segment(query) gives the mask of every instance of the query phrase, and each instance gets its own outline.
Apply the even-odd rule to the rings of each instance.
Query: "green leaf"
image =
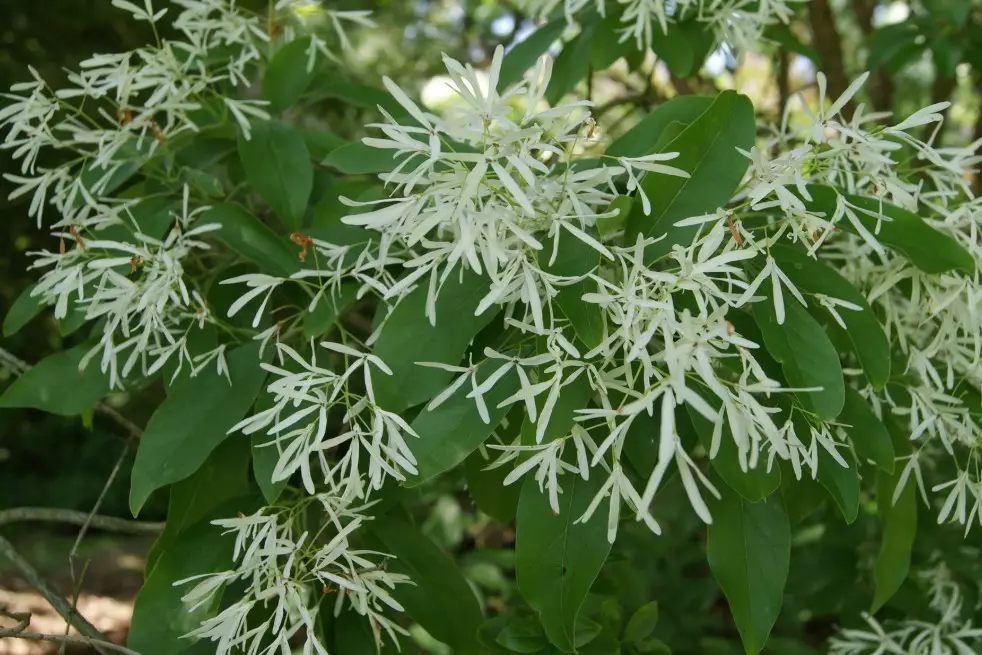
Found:
[[[571,475],[559,497],[560,511],[558,515],[552,512],[547,495],[541,491],[532,476],[527,476],[522,490],[516,521],[516,574],[519,591],[531,607],[537,612],[550,641],[565,652],[574,652],[577,620],[582,605],[610,550],[604,511],[598,511],[586,522],[577,522],[603,483],[597,475],[586,481]]]
[[[309,339],[323,335],[329,331],[344,311],[355,302],[359,285],[354,282],[344,282],[338,289],[336,294],[331,290],[326,291],[312,311],[305,312],[303,323],[304,338]]]
[[[154,413],[141,438],[131,476],[130,509],[135,517],[152,492],[161,487],[187,478],[200,468],[212,451],[225,440],[229,429],[245,415],[252,406],[267,374],[260,366],[259,343],[248,343],[226,354],[231,384],[212,367],[207,368],[167,398]]]
[[[820,388],[820,391],[795,392],[796,396],[804,407],[825,420],[835,419],[841,411],[844,403],[845,385],[839,358],[824,329],[797,300],[789,297],[785,304],[785,320],[783,325],[778,324],[773,304],[769,297],[753,305],[753,316],[763,336],[766,349],[781,365],[789,385],[794,388]]]
[[[905,469],[899,467],[891,474],[877,471],[877,505],[882,529],[881,544],[874,570],[875,593],[870,612],[874,613],[884,606],[901,587],[909,572],[913,547],[917,531],[917,510],[916,483],[911,474],[895,503],[892,498]],[[885,421],[898,456],[910,455],[911,445],[904,431],[888,416]]]
[[[840,453],[850,466],[844,467],[833,458],[823,447],[818,446],[818,480],[826,489],[835,502],[847,524],[853,523],[858,516],[860,497],[860,480],[858,471],[849,452]]]
[[[225,570],[231,566],[234,540],[206,520],[183,532],[160,556],[137,596],[127,641],[127,647],[145,655],[178,655],[194,644],[182,636],[200,626],[201,622],[217,614],[220,596],[191,612],[181,599],[192,587],[194,583],[174,587],[176,581],[197,575]]]
[[[588,74],[590,67],[591,43],[596,24],[591,22],[581,23],[582,32],[565,44],[553,65],[551,77],[545,93],[545,97],[548,103],[554,106]]]
[[[726,484],[747,501],[756,502],[765,498],[775,491],[781,484],[781,477],[779,469],[775,467],[769,469],[766,461],[760,461],[755,468],[750,468],[746,471],[742,470],[737,446],[734,440],[728,422],[724,419],[719,450],[710,461],[713,468]],[[691,405],[686,404],[688,415],[704,448],[710,451],[714,429],[714,424],[692,409]],[[703,393],[703,398],[718,411],[723,403],[719,399],[708,393]]]
[[[336,70],[332,70],[328,75],[326,83],[316,83],[313,90],[322,96],[342,100],[347,104],[374,110],[380,106],[396,119],[406,116],[406,110],[386,91],[380,88],[358,83],[336,81]]]
[[[244,439],[227,440],[215,449],[201,467],[191,477],[171,485],[165,529],[156,540],[147,555],[145,569],[147,576],[151,575],[160,556],[170,548],[179,536],[199,522],[226,517],[217,512],[227,501],[250,494],[248,468],[250,450]]]
[[[624,640],[628,642],[638,643],[642,642],[652,635],[657,625],[659,617],[659,607],[657,601],[652,601],[640,607],[632,616],[629,620],[624,633]]]
[[[595,288],[596,283],[589,280],[582,280],[571,285],[560,287],[555,300],[563,314],[570,322],[580,340],[590,348],[598,346],[604,338],[604,314],[599,305],[588,303],[582,300],[583,295]],[[556,260],[550,266],[549,261],[552,254],[551,244],[545,244],[538,256],[539,265],[547,272],[555,275],[572,277],[584,275],[599,266],[601,256],[598,251],[566,231],[562,231],[559,240]]]
[[[264,73],[262,83],[262,97],[269,102],[268,109],[272,114],[277,114],[294,105],[300,98],[310,85],[314,77],[314,70],[308,71],[309,57],[307,53],[311,43],[310,37],[302,37],[286,43],[279,48],[270,61]]]
[[[484,442],[505,416],[510,407],[498,408],[497,405],[519,389],[519,382],[516,374],[509,372],[484,396],[490,421],[486,424],[482,419],[474,400],[466,397],[470,390],[469,385],[465,385],[455,391],[448,399],[432,410],[426,408],[412,421],[411,426],[420,439],[412,439],[407,443],[416,459],[417,474],[409,479],[408,485],[415,486],[461,463]],[[504,363],[498,360],[486,360],[478,367],[477,377],[480,382],[486,379]]]
[[[785,584],[789,568],[791,538],[789,522],[780,495],[774,495],[756,503],[749,503],[736,494],[726,494],[712,509],[713,523],[708,527],[707,550],[708,561],[714,577],[724,592],[747,654],[755,655],[761,651],[781,609]]]
[[[396,151],[372,147],[361,142],[352,142],[341,146],[332,152],[322,161],[323,165],[328,166],[346,174],[372,174],[393,171],[402,160],[394,157]]]
[[[539,411],[538,420],[534,423],[527,417],[522,426],[521,433],[521,442],[525,445],[533,445],[537,443],[549,443],[569,435],[574,425],[575,412],[589,405],[593,390],[586,374],[581,374],[575,380],[560,388],[548,421],[544,427],[542,426],[541,411],[546,401],[548,394],[539,397],[538,402]],[[542,440],[536,439],[536,433],[542,427]]]
[[[601,20],[594,31],[591,41],[590,66],[595,71],[603,71],[612,65],[621,57],[636,50],[636,44],[632,39],[622,40],[619,32],[623,27],[621,12],[612,11],[608,13],[606,17]]]
[[[708,110],[714,100],[712,96],[686,95],[668,100],[651,112],[624,134],[611,143],[606,152],[610,157],[639,157],[654,152],[663,131],[668,124],[677,121],[683,123],[692,123]]]
[[[452,559],[448,557],[431,541],[404,519],[389,515],[383,520],[373,522],[368,526],[369,534],[379,542],[379,550],[393,555],[394,559],[388,560],[388,570],[393,573],[408,575],[415,584],[397,585],[390,594],[403,606],[409,616],[435,638],[451,647],[455,653],[477,653],[477,631],[483,620],[482,610],[474,593]]]
[[[822,68],[822,61],[819,52],[812,46],[804,43],[788,26],[780,24],[775,24],[768,27],[764,32],[764,37],[777,43],[789,51],[795,53],[805,56],[813,62],[820,71]]]
[[[44,358],[11,384],[0,397],[0,408],[31,408],[63,416],[76,416],[91,408],[110,391],[108,376],[100,371],[98,358],[93,359],[82,373],[78,369],[79,363],[92,345],[83,345]]]
[[[478,448],[465,459],[464,470],[467,490],[478,509],[489,516],[503,523],[508,523],[514,520],[521,491],[521,484],[503,485],[504,480],[513,468],[509,466],[502,466],[489,470],[484,470],[489,463]],[[507,424],[502,423],[496,430],[503,443],[511,443],[520,433],[525,415],[523,407],[514,406],[506,416]]]
[[[2,329],[3,337],[11,337],[19,331],[43,311],[45,306],[40,295],[31,297],[31,293],[37,285],[31,285],[20,294],[13,302],[4,318]]]
[[[281,454],[283,446],[275,442],[275,437],[260,431],[252,434],[250,440],[250,447],[252,455],[252,469],[253,475],[267,504],[274,504],[290,480],[272,481],[273,474]],[[275,405],[275,398],[269,391],[264,389],[259,395],[254,412],[258,413],[271,408]],[[303,420],[294,426],[297,429],[303,428],[315,419]]]
[[[467,272],[462,278],[452,274],[443,287],[435,303],[436,324],[432,326],[426,315],[428,287],[425,281],[403,299],[386,318],[375,347],[375,354],[382,359],[392,371],[392,376],[373,372],[372,381],[377,402],[388,410],[398,412],[428,400],[448,385],[455,374],[437,368],[417,366],[416,362],[438,362],[454,365],[458,364],[475,335],[493,319],[497,312],[489,310],[478,316],[474,316],[479,303],[487,292],[488,284],[487,278]]]
[[[233,203],[223,203],[212,207],[204,212],[198,220],[198,224],[217,223],[222,228],[214,234],[234,250],[260,266],[261,271],[275,276],[286,277],[300,270],[299,247],[293,247],[287,238],[277,235],[272,229],[238,205]]]
[[[238,141],[239,156],[249,184],[273,209],[292,231],[300,228],[313,186],[313,170],[303,136],[289,124],[279,121],[255,121],[252,126],[251,139],[247,140],[240,134]]]
[[[915,213],[876,199],[844,194],[844,200],[871,214],[856,211],[857,216],[864,227],[875,235],[878,241],[906,256],[916,267],[927,273],[934,274],[957,270],[972,274],[975,269],[974,258],[955,239],[932,227]],[[826,186],[809,185],[807,189],[813,200],[805,203],[809,209],[824,212],[828,217],[834,213],[839,193],[834,189]],[[856,233],[856,229],[844,218],[837,223],[843,229]],[[876,217],[882,216],[886,219],[878,222]]]
[[[874,70],[897,55],[907,46],[913,45],[920,32],[918,26],[913,19],[876,28],[870,35],[868,53],[867,66],[870,70]]]
[[[548,641],[538,620],[533,618],[514,619],[506,624],[496,637],[496,643],[515,653],[535,653],[547,647]]]
[[[862,293],[834,269],[800,251],[784,245],[776,245],[771,248],[771,254],[782,270],[799,289],[812,293],[819,293],[853,303],[861,307],[860,311],[844,309],[839,311],[855,353],[859,359],[870,383],[877,389],[882,389],[890,377],[890,344],[879,321]]]
[[[561,37],[567,23],[564,17],[559,17],[540,27],[520,43],[515,44],[504,56],[502,63],[497,87],[498,91],[503,91],[508,85],[521,80],[525,72],[533,67],[540,56],[546,53],[554,42]]]
[[[712,31],[706,29],[706,24],[693,18],[681,22],[669,24],[666,32],[657,27],[653,28],[651,49],[665,64],[671,73],[679,77],[688,77],[699,71],[715,41]]]
[[[71,303],[68,307],[66,316],[58,320],[57,325],[59,335],[63,337],[67,337],[76,332],[85,325],[87,309],[75,303]]]
[[[670,252],[673,245],[690,243],[699,226],[677,227],[673,224],[684,218],[710,213],[727,203],[743,177],[749,162],[736,148],[751,149],[756,133],[753,106],[747,97],[732,91],[724,91],[718,95],[709,108],[660,151],[681,153],[669,165],[690,172],[689,178],[661,175],[645,176],[642,187],[651,201],[651,214],[645,216],[641,203],[635,202],[627,224],[626,243],[633,243],[637,234],[654,237],[665,237],[647,249],[646,258],[651,262]]]
[[[314,160],[320,160],[326,157],[335,150],[350,143],[347,139],[330,132],[323,130],[303,130],[302,134],[309,153]]]
[[[889,433],[883,423],[875,414],[865,399],[853,388],[847,387],[845,393],[845,404],[836,422],[843,424],[843,428],[861,459],[873,461],[878,468],[888,474],[893,474],[895,454]]]

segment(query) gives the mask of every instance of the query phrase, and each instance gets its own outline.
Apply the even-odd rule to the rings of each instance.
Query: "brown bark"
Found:
[[[844,92],[848,85],[843,59],[843,53],[841,37],[836,26],[834,15],[828,0],[811,0],[807,5],[809,17],[813,35],[813,44],[822,59],[822,71],[825,75],[827,80],[827,93],[832,99],[836,98]]]
[[[889,74],[885,68],[881,66],[872,71],[868,86],[872,108],[878,112],[891,111],[892,105],[893,85]],[[872,19],[876,4],[875,0],[852,0],[852,7],[856,16],[857,22],[864,37],[869,37],[873,30]]]

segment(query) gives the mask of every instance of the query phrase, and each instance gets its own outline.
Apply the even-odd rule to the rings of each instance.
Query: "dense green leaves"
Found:
[[[377,540],[379,550],[392,554],[395,558],[387,562],[390,572],[409,575],[415,584],[398,585],[391,593],[394,598],[404,606],[408,614],[434,637],[453,648],[453,653],[477,653],[477,630],[483,619],[482,611],[475,595],[453,561],[437,548],[435,544],[404,519],[391,515],[370,524],[370,536]]]
[[[560,512],[555,515],[550,507],[548,497],[529,476],[523,486],[516,521],[516,572],[519,591],[531,607],[537,612],[550,641],[564,652],[573,652],[580,609],[610,550],[607,534],[607,525],[600,511],[585,522],[577,522],[602,484],[596,475],[586,481],[570,475],[559,498]]]
[[[426,314],[428,288],[425,282],[404,298],[386,318],[385,324],[375,345],[375,353],[392,369],[392,376],[374,372],[372,378],[377,403],[391,411],[400,411],[428,400],[445,387],[453,377],[453,373],[437,368],[417,366],[417,362],[438,362],[457,366],[474,336],[494,318],[495,311],[486,311],[478,317],[474,315],[481,299],[487,292],[487,280],[470,272],[460,278],[454,275],[445,283],[435,304],[436,324],[432,326]]]
[[[699,226],[676,227],[675,223],[682,219],[712,212],[727,203],[740,182],[750,161],[738,152],[737,148],[750,149],[754,144],[755,128],[753,105],[747,97],[732,91],[724,91],[716,97],[711,106],[669,143],[661,148],[662,152],[680,152],[679,156],[670,161],[670,165],[688,172],[689,178],[651,174],[641,184],[651,203],[651,213],[645,216],[641,203],[635,202],[627,224],[626,241],[633,244],[637,234],[664,238],[648,248],[646,256],[652,260],[668,254],[674,244],[689,243]]]
[[[48,356],[15,380],[0,397],[0,408],[31,408],[64,416],[74,416],[89,410],[110,391],[108,376],[101,372],[97,358],[87,364],[84,372],[79,372],[79,363],[91,347],[84,345]]]
[[[200,223],[218,223],[222,228],[215,234],[232,249],[259,265],[263,272],[277,276],[288,276],[300,269],[299,248],[291,247],[289,240],[284,236],[279,236],[270,228],[240,206],[232,203],[224,203],[211,207],[198,218]]]
[[[714,98],[710,96],[684,95],[669,100],[657,107],[620,137],[613,141],[607,149],[606,154],[613,157],[638,157],[651,153],[660,139],[663,131],[669,124],[675,121],[688,124],[693,122],[712,105]]]
[[[250,410],[267,374],[259,365],[259,343],[250,343],[230,351],[226,356],[232,384],[210,367],[182,386],[158,407],[141,437],[131,477],[130,510],[136,516],[152,492],[165,485],[185,479],[196,471],[205,461],[212,450],[226,439],[228,430]]]
[[[863,460],[873,461],[879,469],[889,474],[893,474],[895,453],[889,433],[883,423],[875,414],[865,399],[853,388],[847,387],[845,393],[845,401],[837,422],[842,424],[858,456]]]
[[[313,185],[313,170],[303,136],[289,124],[279,121],[253,121],[251,139],[246,139],[244,135],[239,135],[238,146],[239,156],[249,184],[281,218],[289,229],[296,230],[301,226]]]
[[[781,245],[771,247],[771,254],[782,270],[800,290],[812,293],[818,293],[849,302],[862,307],[861,311],[843,309],[838,312],[845,324],[847,334],[870,382],[876,388],[881,389],[890,377],[890,344],[875,314],[863,295],[851,283],[830,267],[798,250]]]
[[[838,416],[844,404],[845,386],[839,357],[822,326],[794,298],[788,298],[785,304],[785,322],[779,325],[773,304],[768,298],[753,305],[753,315],[762,333],[767,350],[781,365],[789,385],[797,389],[819,389],[814,391],[797,391],[796,395],[803,406],[823,419],[833,419]]]
[[[755,655],[761,651],[781,609],[785,582],[789,571],[791,537],[789,521],[779,494],[755,503],[747,502],[736,494],[725,494],[720,502],[711,505],[713,522],[708,529],[707,556],[712,573],[725,594],[734,620],[748,655]]]
[[[309,57],[308,50],[311,44],[310,37],[302,37],[284,44],[275,54],[270,61],[263,76],[262,85],[262,97],[269,102],[268,110],[272,113],[279,113],[296,103],[307,89],[314,77],[314,70],[308,70]]]
[[[484,396],[489,418],[487,424],[483,421],[473,398],[467,398],[471,386],[465,384],[435,409],[424,409],[413,421],[411,426],[420,437],[409,441],[409,446],[415,457],[418,474],[410,479],[409,484],[414,485],[421,483],[463,462],[491,433],[503,419],[509,407],[498,408],[497,405],[519,389],[518,377],[510,371]],[[487,360],[478,367],[477,376],[479,383],[487,378],[503,364],[499,361]]]
[[[845,194],[844,199],[858,208],[855,212],[858,219],[868,231],[875,234],[877,240],[904,255],[918,268],[927,273],[935,274],[958,270],[971,274],[976,269],[973,256],[951,237],[932,227],[917,214],[876,199]],[[809,208],[832,216],[835,210],[839,193],[830,187],[809,185],[807,190],[812,197]],[[856,230],[847,219],[843,219],[837,224],[844,229],[855,232]],[[875,218],[881,216],[885,219],[880,221]]]

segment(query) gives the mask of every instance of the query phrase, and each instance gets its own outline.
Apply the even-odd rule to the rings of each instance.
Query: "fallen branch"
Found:
[[[29,507],[24,507],[0,510],[0,526],[24,521],[61,523],[84,526],[91,516],[90,527],[117,532],[136,534],[159,534],[163,529],[165,524],[161,522],[151,522],[131,520],[95,514],[91,515],[87,512],[57,508]]]
[[[89,638],[85,643],[95,648],[104,655],[108,655],[109,645],[105,636],[82,616],[74,612],[67,599],[49,586],[29,562],[22,558],[10,542],[0,535],[0,555],[10,561],[21,573],[30,586],[39,592],[52,607],[69,625],[73,627],[84,637]],[[17,635],[7,635],[25,638],[22,633]],[[60,636],[52,639],[56,641],[64,638]]]
[[[39,641],[73,645],[89,646],[104,653],[103,649],[115,651],[127,655],[141,655],[135,651],[108,641],[84,636],[70,635],[56,635],[32,633],[26,631],[29,625],[31,616],[29,613],[14,613],[0,608],[0,614],[18,621],[17,625],[10,628],[0,628],[0,639],[7,638],[14,638],[32,641]]]

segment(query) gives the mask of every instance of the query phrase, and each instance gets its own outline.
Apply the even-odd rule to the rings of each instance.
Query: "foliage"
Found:
[[[784,94],[776,117],[736,88],[672,97],[608,138],[593,98],[595,75],[614,68],[654,80],[653,60],[683,89],[698,82],[706,57],[773,47],[816,52],[786,30],[802,7],[788,3],[532,0],[521,4],[532,33],[478,66],[442,57],[449,97],[429,104],[389,76],[349,81],[356,48],[385,13],[286,0],[255,8],[223,0],[113,1],[112,5],[150,33],[147,46],[88,58],[57,88],[36,71],[12,88],[0,119],[16,169],[4,176],[49,240],[30,255],[37,278],[4,317],[7,338],[47,311],[78,344],[44,358],[0,394],[0,406],[87,417],[112,394],[152,405],[129,475],[132,515],[168,488],[168,525],[151,552],[128,644],[142,653],[390,652],[395,648],[461,653],[811,652],[829,636],[816,628],[826,616],[851,625],[826,642],[833,653],[914,652],[932,638],[960,655],[978,643],[961,583],[980,572],[961,536],[982,518],[979,280],[981,206],[967,178],[979,144],[938,147],[944,99],[899,118],[857,104],[869,74],[833,92],[834,77],[816,73],[817,93]],[[951,52],[934,51],[938,71],[948,72],[971,51],[970,6],[933,2],[893,31],[960,35]],[[908,46],[871,31],[869,65],[888,64]],[[359,123],[322,124],[317,107],[324,98]],[[474,547],[451,558],[445,550],[463,543],[462,522]],[[911,617],[940,614],[934,633]]]

